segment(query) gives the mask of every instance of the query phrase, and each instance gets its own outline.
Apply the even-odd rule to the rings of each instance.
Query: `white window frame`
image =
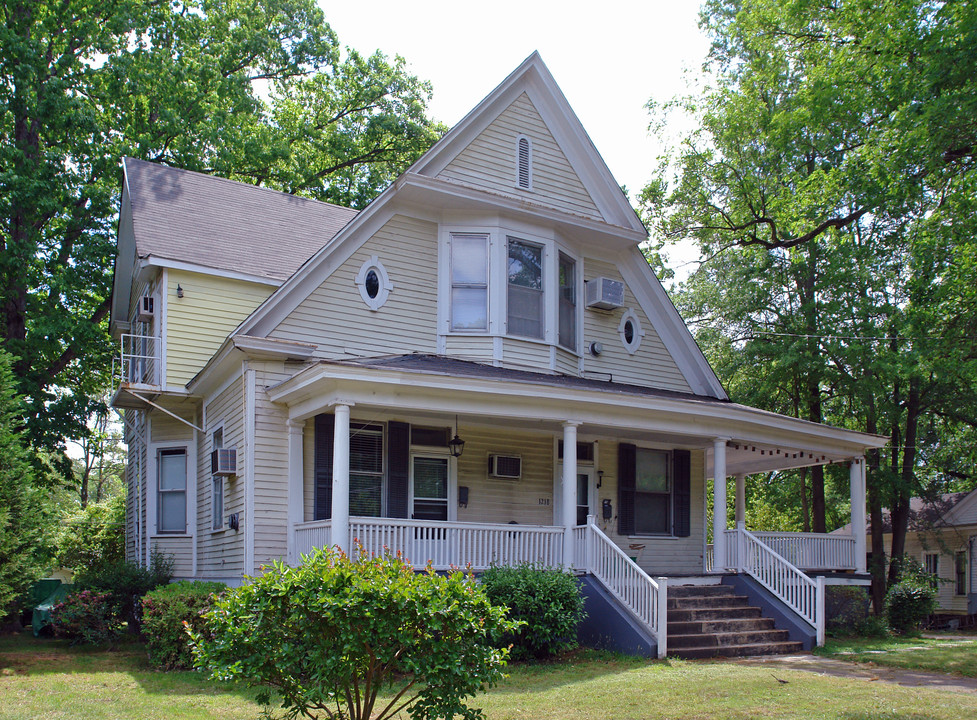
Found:
[[[674,503],[675,485],[674,454],[673,450],[645,445],[636,445],[635,470],[636,474],[635,481],[635,505],[634,534],[630,537],[643,538],[675,538],[675,520]],[[666,466],[668,491],[664,493],[657,493],[637,490],[637,456],[641,451],[663,453],[666,458]],[[667,496],[668,528],[665,532],[642,532],[638,530],[637,496],[640,492],[649,495]]]
[[[176,537],[187,536],[191,534],[191,498],[192,486],[191,479],[192,469],[190,446],[183,444],[160,444],[153,450],[153,474],[154,490],[153,494],[154,502],[153,514],[154,534],[167,537],[176,536]],[[181,491],[165,490],[161,488],[160,475],[162,468],[161,459],[164,453],[171,454],[182,453],[185,464],[185,484],[182,491],[184,495],[184,524],[182,530],[165,530],[161,528],[162,495],[171,493],[175,494]]]
[[[645,333],[639,318],[633,308],[627,308],[625,312],[622,316],[618,328],[618,332],[622,343],[629,354],[634,355],[639,349]],[[633,328],[632,342],[627,341],[625,328],[629,320],[632,324]]]
[[[383,264],[377,256],[373,255],[362,264],[354,280],[361,297],[371,311],[377,311],[384,305],[393,289],[393,285]],[[366,288],[366,279],[371,269],[376,273],[379,284],[377,295],[371,298]]]
[[[526,239],[518,235],[508,234],[505,240],[506,253],[505,257],[506,269],[504,278],[506,318],[505,323],[506,335],[511,338],[542,341],[548,341],[548,331],[552,324],[548,310],[550,295],[554,294],[550,289],[547,269],[549,253],[545,244]],[[540,287],[539,291],[540,301],[540,335],[526,335],[514,333],[509,326],[510,321],[509,310],[509,291],[511,286],[508,269],[510,247],[514,243],[526,247],[539,249],[540,259]]]
[[[490,334],[492,326],[491,310],[492,306],[492,280],[493,276],[492,259],[492,233],[478,230],[459,230],[449,232],[447,244],[447,272],[445,273],[447,285],[446,299],[447,303],[447,325],[449,333],[483,335]],[[484,239],[486,276],[484,285],[485,291],[485,328],[455,328],[454,323],[454,311],[452,297],[454,288],[482,288],[481,283],[463,283],[455,284],[453,278],[453,267],[455,248],[454,237],[479,237]]]
[[[226,490],[225,477],[221,475],[211,475],[211,500],[210,513],[211,517],[210,528],[211,532],[223,532],[226,528],[225,520],[226,500]],[[224,447],[224,423],[221,421],[213,426],[210,430],[208,435],[211,453],[212,451],[219,448],[214,444],[214,436],[217,432],[221,432],[221,444],[219,447]],[[219,484],[220,489],[221,509],[219,516],[215,515],[215,509],[216,489]]]
[[[367,475],[379,478],[379,513],[376,517],[386,517],[387,513],[388,457],[388,427],[385,422],[351,419],[350,426],[350,460],[352,456],[352,445],[353,439],[356,434],[364,431],[372,433],[378,431],[371,428],[378,428],[381,436],[380,455],[381,469],[379,473],[367,473],[356,471],[350,466],[350,483],[349,492],[352,493],[352,475]]]
[[[441,452],[434,449],[421,449],[425,446],[413,446],[419,449],[411,449],[410,453],[408,503],[409,514],[413,516],[415,495],[414,488],[414,458],[444,459],[447,463],[447,522],[457,521],[457,482],[456,463],[447,451]]]

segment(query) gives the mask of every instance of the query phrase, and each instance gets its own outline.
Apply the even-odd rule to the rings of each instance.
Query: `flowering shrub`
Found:
[[[83,590],[66,595],[65,600],[52,608],[52,625],[56,635],[71,640],[73,644],[103,644],[114,640],[122,632],[123,624],[113,615],[109,595],[91,590]]]
[[[165,669],[188,669],[193,667],[193,657],[191,652],[189,631],[201,632],[205,626],[201,614],[210,609],[215,599],[215,595],[225,590],[227,585],[217,582],[200,582],[180,581],[149,592],[142,599],[142,630],[145,637],[150,661],[153,665]]]

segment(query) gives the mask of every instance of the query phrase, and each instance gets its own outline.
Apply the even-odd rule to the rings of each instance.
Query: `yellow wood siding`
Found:
[[[627,383],[683,392],[691,392],[691,388],[677,365],[665,347],[648,318],[639,306],[635,297],[625,283],[624,304],[622,308],[609,311],[584,309],[584,342],[587,346],[595,340],[603,345],[603,352],[598,358],[586,353],[584,360],[584,371],[600,379],[612,377],[614,382]],[[639,321],[644,334],[637,352],[630,355],[622,342],[618,329],[622,317],[628,308],[633,310]],[[623,279],[615,264],[590,258],[584,258],[584,277],[588,280],[598,277],[607,277],[623,283]]]
[[[464,150],[440,173],[438,177],[512,195],[517,193],[532,202],[544,204],[576,214],[596,218],[600,217],[599,211],[528,96],[525,92],[504,111]],[[517,139],[520,134],[527,136],[532,141],[532,191],[516,189],[516,163]]]
[[[189,425],[158,410],[154,410],[151,415],[152,431],[152,443],[178,443],[183,444],[193,440],[193,429]],[[188,417],[187,419],[193,422],[193,417]]]
[[[154,536],[151,541],[151,547],[157,552],[169,558],[173,564],[172,570],[174,579],[189,579],[193,577],[192,554],[192,537],[176,537]]]
[[[938,585],[937,599],[940,612],[966,614],[968,609],[968,595],[956,595],[956,577],[955,556],[956,552],[964,552],[967,559],[968,573],[966,592],[971,590],[971,578],[974,574],[970,566],[969,537],[977,535],[977,525],[945,527],[938,531],[921,533],[911,532],[906,535],[906,554],[915,559],[925,566],[925,555],[932,553],[939,554],[938,568],[941,581]],[[884,536],[886,549],[891,546],[891,536],[887,534]]]
[[[317,344],[316,358],[362,357],[416,352],[435,353],[437,348],[436,326],[437,304],[437,225],[401,216],[395,216],[357,251],[270,333],[269,337]],[[385,304],[376,311],[371,310],[362,299],[355,278],[361,267],[371,256],[377,256],[387,272],[393,288]]]
[[[453,335],[445,337],[445,351],[448,356],[460,359],[491,363],[494,358],[494,338],[485,336],[475,336]]]
[[[231,331],[239,325],[274,290],[273,286],[205,274],[167,269],[166,354],[166,385],[183,386],[199,372]],[[177,286],[183,288],[184,298],[177,298]]]
[[[576,355],[558,347],[556,350],[556,372],[564,375],[579,376],[579,360]]]
[[[510,429],[467,426],[463,424],[459,427],[459,433],[466,441],[464,452],[457,462],[458,485],[470,488],[468,508],[458,508],[458,520],[465,522],[507,523],[513,521],[522,524],[553,525],[553,438],[551,434],[526,432],[522,427]],[[488,477],[488,458],[489,454],[518,455],[522,460],[522,478],[517,480]]]
[[[504,338],[503,343],[502,365],[512,369],[546,373],[551,372],[550,368],[551,346],[546,343],[526,341],[512,338]]]
[[[205,577],[239,577],[244,569],[244,524],[249,520],[244,517],[245,465],[243,419],[243,381],[238,377],[205,405],[206,424],[199,444],[198,463],[197,527],[198,541],[198,575]],[[235,531],[227,528],[217,531],[212,530],[212,481],[210,459],[213,429],[223,426],[223,447],[236,447],[238,474],[224,479],[224,516],[238,512],[242,522],[241,530]]]
[[[249,367],[256,370],[254,463],[254,499],[256,516],[253,521],[255,537],[255,563],[257,567],[285,557],[287,553],[288,509],[288,454],[287,409],[271,403],[267,397],[266,388],[284,380],[289,376],[281,362],[249,362]]]

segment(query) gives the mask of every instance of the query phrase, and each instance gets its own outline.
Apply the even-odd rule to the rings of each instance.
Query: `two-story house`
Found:
[[[277,558],[296,564],[312,547],[400,551],[418,566],[484,568],[494,563],[537,562],[580,572],[597,618],[617,618],[593,633],[638,638],[631,648],[662,654],[687,634],[686,645],[748,644],[748,638],[703,639],[713,630],[678,613],[689,590],[674,589],[669,615],[669,585],[751,582],[749,595],[766,595],[809,646],[823,629],[823,580],[804,570],[844,571],[856,582],[864,570],[864,453],[885,439],[748,408],[730,401],[639,249],[647,233],[538,55],[531,56],[368,207],[359,212],[248,185],[126,158],[111,328],[120,341],[123,374],[112,403],[124,412],[129,452],[127,554],[146,563],[155,549],[173,556],[178,577],[238,583]],[[743,476],[824,462],[849,464],[854,531],[846,536],[749,533],[743,527]],[[736,477],[736,525],[727,518],[727,478]],[[716,529],[713,546],[706,545],[709,524]],[[707,519],[707,493],[715,509]]]

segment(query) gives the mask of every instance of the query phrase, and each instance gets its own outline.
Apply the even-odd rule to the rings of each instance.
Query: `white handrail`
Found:
[[[297,565],[303,555],[307,555],[317,548],[328,548],[331,544],[331,520],[320,520],[295,524],[295,546],[288,559],[290,564]]]
[[[120,339],[120,361],[121,381],[137,384],[158,385],[159,354],[157,350],[157,337],[131,334],[121,334]]]
[[[665,657],[667,650],[667,582],[665,578],[652,579],[634,561],[597,527],[594,516],[588,516],[588,526],[575,528],[576,553],[579,567],[590,572],[613,595],[622,603],[645,625],[653,632],[657,641],[659,658]],[[586,566],[579,561],[586,557]]]
[[[355,517],[350,519],[350,536],[354,543],[371,555],[379,555],[385,552],[400,553],[419,569],[430,565],[437,569],[466,566],[474,570],[481,570],[496,565],[513,565],[523,563],[536,563],[551,567],[562,566],[562,543],[563,531],[562,527],[382,518]]]
[[[727,538],[733,536],[735,548],[728,553],[730,566],[748,574],[783,602],[816,630],[818,646],[824,644],[824,579],[813,580],[778,553],[745,529],[727,531]]]
[[[850,535],[835,535],[823,533],[800,533],[752,532],[755,536],[798,568],[824,570],[852,570],[856,569],[855,556],[855,538]]]

